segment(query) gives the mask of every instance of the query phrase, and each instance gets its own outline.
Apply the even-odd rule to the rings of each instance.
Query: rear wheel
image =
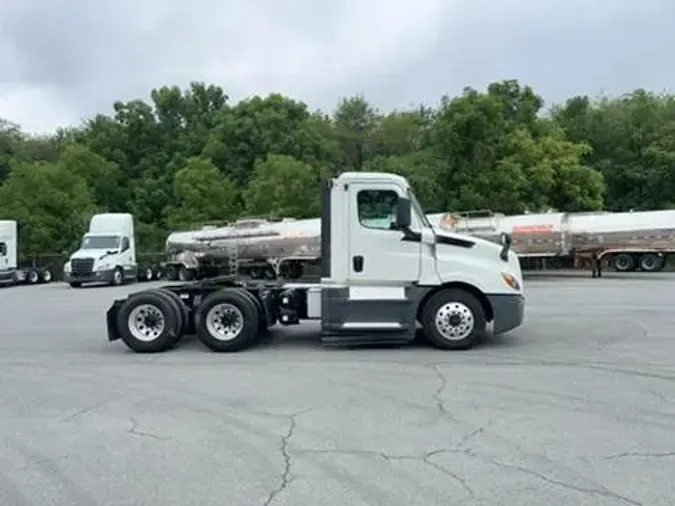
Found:
[[[665,262],[665,258],[656,254],[652,253],[645,253],[640,256],[639,264],[642,271],[649,272],[655,272],[661,270],[664,266]]]
[[[196,321],[197,332],[200,340],[211,350],[219,352],[232,352],[239,351],[251,346],[257,338],[260,327],[260,315],[256,304],[238,290],[234,289],[225,289],[213,293],[206,297],[200,304]]]
[[[615,271],[620,272],[627,272],[631,271],[635,269],[635,261],[632,255],[626,253],[622,253],[615,256],[613,260],[614,266]]]
[[[185,282],[192,281],[194,278],[194,270],[188,268],[184,266],[180,266],[178,270],[178,279],[181,281]]]
[[[185,304],[177,294],[169,290],[162,288],[151,290],[152,291],[157,292],[171,300],[181,319],[181,328],[180,335],[176,338],[178,340],[184,335],[193,331],[190,319],[190,312]]]
[[[45,269],[41,272],[40,277],[42,282],[45,283],[50,283],[53,279],[51,271],[49,269]]]
[[[37,270],[31,269],[28,274],[28,280],[29,284],[37,284],[40,280],[40,275],[38,271]]]
[[[131,296],[121,307],[117,317],[117,324],[122,341],[132,350],[138,353],[150,353],[164,351],[172,347],[180,335],[182,323],[179,312],[171,299],[164,294],[153,291],[145,291]]]
[[[428,339],[436,347],[447,350],[464,350],[472,348],[485,332],[486,326],[486,319],[484,311],[479,301],[471,294],[461,289],[446,289],[432,296],[426,303],[422,312],[421,321]]]

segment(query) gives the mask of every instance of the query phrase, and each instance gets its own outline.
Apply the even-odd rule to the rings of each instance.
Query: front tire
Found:
[[[113,276],[111,282],[112,286],[121,286],[124,281],[124,275],[122,269],[118,266],[113,272]]]
[[[260,315],[256,304],[236,289],[225,289],[213,293],[206,297],[199,307],[196,322],[197,334],[202,343],[214,352],[235,352],[250,347],[258,337],[260,326]]]
[[[446,350],[466,350],[472,348],[485,333],[486,325],[485,313],[480,302],[475,296],[461,289],[446,289],[435,294],[427,301],[422,311],[421,320],[427,339],[436,347]]]

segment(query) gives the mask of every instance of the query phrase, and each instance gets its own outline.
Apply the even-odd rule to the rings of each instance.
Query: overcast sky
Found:
[[[339,97],[363,93],[369,101],[384,111],[421,103],[436,104],[442,94],[457,94],[467,85],[480,89],[493,80],[516,78],[532,86],[550,103],[578,93],[621,93],[642,86],[656,91],[671,90],[675,76],[673,61],[675,0],[402,0],[0,0],[0,116],[22,124],[28,131],[45,132],[60,126],[79,124],[83,118],[99,112],[110,113],[113,100],[148,99],[150,88],[166,84],[185,86],[193,79],[221,85],[233,99],[276,91],[302,99],[312,107],[332,111]]]

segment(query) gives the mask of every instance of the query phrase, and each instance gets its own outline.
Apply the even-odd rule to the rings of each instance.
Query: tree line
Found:
[[[459,97],[443,96],[437,105],[383,113],[372,106],[362,95],[341,99],[332,114],[310,110],[305,103],[277,94],[231,102],[222,87],[196,82],[184,90],[176,86],[153,89],[149,100],[115,101],[112,114],[98,114],[77,127],[57,130],[53,135],[31,136],[9,120],[0,120],[0,219],[16,219],[20,224],[20,244],[24,255],[66,251],[75,247],[94,212],[133,212],[140,248],[160,252],[169,231],[248,216],[305,218],[319,216],[320,178],[346,171],[387,171],[407,176],[427,212],[489,210],[510,214],[555,209],[563,211],[663,209],[675,206],[675,96],[638,90],[620,97],[577,96],[545,109],[543,99],[530,87],[513,80],[491,83],[484,92],[467,87]]]

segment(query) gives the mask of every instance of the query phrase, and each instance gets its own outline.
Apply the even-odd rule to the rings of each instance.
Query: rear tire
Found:
[[[153,353],[169,350],[175,343],[180,333],[182,323],[179,312],[172,300],[165,294],[151,290],[131,295],[121,307],[117,317],[117,324],[121,338],[130,349],[138,353]]]
[[[238,290],[234,289],[224,289],[213,293],[206,297],[199,306],[196,321],[197,334],[204,345],[216,352],[235,352],[250,347],[258,337],[260,326],[260,315],[256,304]]]
[[[653,253],[645,253],[640,256],[639,261],[640,270],[647,272],[656,272],[661,270],[664,266],[665,262],[665,258]]]
[[[33,269],[32,269],[28,272],[27,279],[28,283],[32,285],[37,284],[40,280],[40,274],[37,270]]]
[[[440,291],[431,297],[424,306],[421,317],[421,321],[427,338],[434,346],[446,350],[466,350],[471,348],[483,337],[486,327],[486,318],[481,303],[471,294],[463,290],[454,288]]]
[[[178,279],[183,282],[188,282],[193,280],[195,276],[194,275],[194,270],[186,268],[185,266],[180,266],[178,270]]]
[[[179,337],[176,339],[179,340],[184,335],[190,333],[193,329],[194,325],[191,324],[190,317],[190,312],[188,308],[181,298],[175,293],[169,290],[162,288],[151,290],[151,291],[155,291],[169,298],[175,306],[181,319],[181,328]]]
[[[48,269],[44,269],[40,274],[40,279],[42,283],[49,283],[52,281],[53,277],[51,271]]]
[[[617,255],[613,258],[613,262],[615,271],[620,272],[629,272],[634,270],[636,266],[634,257],[631,255],[626,253],[622,253]]]

